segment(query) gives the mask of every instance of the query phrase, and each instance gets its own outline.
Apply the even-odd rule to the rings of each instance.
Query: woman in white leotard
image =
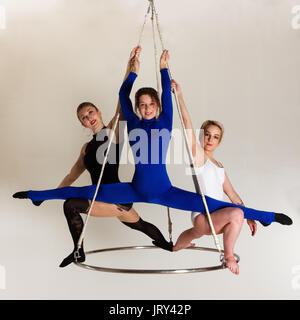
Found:
[[[196,139],[190,116],[184,102],[180,86],[176,81],[172,80],[172,89],[176,90],[181,111],[185,127],[191,147],[195,165],[195,169],[204,194],[219,200],[223,200],[224,193],[227,195],[231,202],[240,205],[244,205],[241,199],[237,194],[229,180],[221,163],[214,159],[214,152],[221,142],[224,130],[222,124],[216,121],[209,120],[204,122],[201,127],[204,133],[203,146],[198,143]],[[210,213],[215,230],[217,234],[223,234],[224,254],[226,265],[231,272],[235,274],[239,274],[239,267],[234,257],[234,246],[239,235],[244,220],[243,211],[238,208],[231,208],[227,207]],[[181,233],[173,249],[174,252],[193,245],[191,241],[204,235],[212,235],[211,230],[206,215],[198,213],[192,213],[192,217],[193,227]],[[250,228],[253,237],[257,230],[257,225],[255,221],[248,219],[247,222]]]
[[[202,153],[205,159],[205,163],[200,167],[196,167],[195,171],[198,177],[198,180],[202,188],[203,193],[209,196],[218,200],[224,201],[224,192],[223,185],[225,181],[225,171],[221,163],[212,158],[212,161],[209,156]],[[223,126],[218,122],[209,120],[202,123],[201,129],[204,130],[204,134],[207,138],[208,136],[213,135],[211,131],[216,129],[216,139],[223,135]],[[191,217],[193,225],[196,218],[200,213],[198,212],[192,212]],[[208,138],[205,146],[204,144],[204,151],[210,146]],[[241,204],[241,201],[238,202]]]

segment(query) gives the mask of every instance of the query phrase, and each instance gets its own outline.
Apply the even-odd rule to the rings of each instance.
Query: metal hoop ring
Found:
[[[112,268],[102,267],[90,265],[83,263],[77,262],[73,262],[78,266],[87,269],[97,271],[117,273],[124,273],[147,274],[177,274],[190,273],[203,272],[217,270],[226,268],[223,262],[219,265],[207,267],[192,268],[182,269],[132,269]],[[126,247],[119,247],[103,249],[95,250],[86,252],[86,255],[98,253],[117,251],[126,250],[130,250],[153,249],[161,249],[155,246],[128,246]],[[195,250],[215,252],[220,253],[217,249],[201,247],[189,247],[188,250]],[[237,264],[240,260],[239,255],[234,254]]]

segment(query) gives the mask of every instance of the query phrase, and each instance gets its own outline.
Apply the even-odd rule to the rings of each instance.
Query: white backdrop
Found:
[[[300,192],[300,132],[299,128],[300,108],[299,72],[300,66],[300,32],[297,13],[291,11],[300,2],[292,0],[157,0],[156,4],[166,46],[170,50],[172,74],[182,86],[186,102],[197,129],[205,119],[217,119],[225,125],[225,137],[215,157],[223,164],[235,188],[247,206],[287,213],[295,222],[289,227],[274,224],[267,228],[260,226],[256,236],[252,239],[248,226],[244,224],[236,249],[241,258],[239,276],[235,276],[227,270],[185,275],[133,275],[92,272],[73,266],[61,269],[57,266],[71,250],[72,244],[62,209],[62,201],[49,201],[37,208],[28,200],[15,200],[10,196],[17,191],[31,189],[43,189],[56,187],[74,163],[84,142],[92,137],[80,125],[75,115],[76,106],[83,101],[92,101],[101,108],[105,123],[109,121],[114,111],[129,52],[136,44],[148,2],[144,0],[42,0],[0,0],[0,5],[6,9],[6,29],[0,29],[0,133],[1,144],[0,269],[0,299],[300,299],[300,256],[299,252]],[[119,267],[193,267],[218,263],[218,256],[188,252],[170,253],[156,252],[122,253],[91,257],[90,262]],[[91,218],[85,242],[86,250],[125,245],[151,244],[147,237],[125,227],[114,218]],[[134,89],[144,85],[155,85],[154,62],[149,23],[144,34],[140,74]],[[138,204],[134,206],[144,219],[152,221],[167,235],[166,208],[148,204]],[[172,183],[179,187],[193,190],[191,179],[185,175],[185,165],[169,165],[168,170]],[[172,210],[175,240],[181,231],[190,226],[190,216],[188,212]],[[124,166],[119,170],[122,181],[129,181],[133,172],[133,165]],[[74,185],[78,186],[91,184],[88,176],[86,172]],[[206,237],[195,242],[202,246],[214,246],[212,238]],[[178,117],[174,112],[174,128],[180,128]]]

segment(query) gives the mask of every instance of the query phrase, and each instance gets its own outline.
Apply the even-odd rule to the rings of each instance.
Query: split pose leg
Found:
[[[117,183],[113,184],[109,184],[101,185],[97,196],[95,200],[111,203],[121,203],[144,202],[154,203],[178,209],[204,213],[205,210],[201,195],[174,187],[173,186],[163,193],[156,196],[152,199],[147,199],[135,191],[135,190],[130,183]],[[80,187],[67,187],[41,191],[36,191],[20,192],[15,194],[14,197],[19,198],[29,198],[33,201],[39,201],[49,199],[64,199],[82,197],[80,198],[92,199],[95,191],[95,185],[90,186]],[[275,221],[284,224],[291,224],[292,220],[287,216],[283,214],[258,210],[218,200],[205,196],[208,207],[211,212],[228,207],[240,208],[244,213],[244,218],[261,221],[265,224],[269,224]]]

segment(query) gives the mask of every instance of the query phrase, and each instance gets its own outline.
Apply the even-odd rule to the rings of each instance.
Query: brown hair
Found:
[[[139,100],[142,95],[148,95],[153,99],[154,99],[157,104],[158,104],[159,114],[160,114],[162,110],[160,100],[158,94],[158,93],[154,88],[148,87],[143,87],[138,90],[135,95],[135,112],[137,112],[139,104]]]
[[[200,129],[206,130],[209,126],[216,126],[220,129],[221,133],[219,143],[221,142],[224,132],[224,126],[219,122],[215,120],[205,120],[207,121],[203,122]]]
[[[81,123],[81,119],[79,119],[78,114],[83,108],[91,106],[92,107],[96,109],[96,111],[100,111],[98,109],[93,103],[89,102],[84,102],[80,104],[77,108],[77,116]]]

